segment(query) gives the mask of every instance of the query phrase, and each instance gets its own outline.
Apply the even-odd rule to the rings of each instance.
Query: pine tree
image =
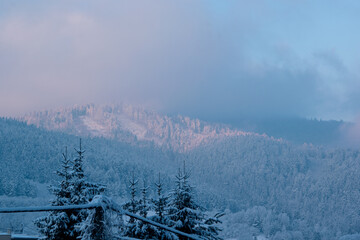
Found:
[[[137,199],[137,187],[138,181],[135,177],[133,172],[132,177],[129,181],[129,186],[128,186],[130,194],[130,201],[124,204],[123,208],[131,213],[136,214],[137,214],[140,208],[139,207],[139,202]],[[124,229],[124,236],[131,237],[136,237],[137,235],[137,221],[132,217],[130,217],[130,218]]]
[[[183,232],[200,236],[204,237],[207,239],[219,239],[218,234],[219,229],[213,224],[221,222],[216,218],[206,219],[204,212],[203,214],[204,209],[197,204],[194,200],[193,195],[193,187],[189,183],[190,173],[186,171],[185,162],[184,163],[183,170],[179,169],[177,176],[176,174],[175,188],[171,194],[171,198],[169,210],[168,215],[171,221],[171,226]],[[179,239],[184,239],[188,239],[185,237],[179,237]]]
[[[128,186],[130,193],[130,201],[124,204],[123,208],[134,214],[135,214],[138,212],[139,208],[139,202],[137,199],[137,187],[138,181],[135,177],[133,172],[132,177],[129,181],[129,186]],[[129,223],[134,223],[135,221],[135,219],[131,217],[130,218]]]
[[[57,175],[62,178],[62,180],[57,187],[52,186],[50,189],[51,193],[55,195],[55,199],[50,203],[54,206],[75,205],[89,203],[95,195],[98,195],[104,192],[105,187],[99,184],[91,183],[86,181],[83,169],[84,152],[81,145],[81,138],[79,151],[75,149],[78,155],[72,163],[67,156],[67,148],[63,156],[62,167],[62,171],[57,171]],[[67,210],[65,211],[56,211],[52,212],[47,216],[36,220],[35,223],[43,234],[49,239],[77,239],[82,235],[80,227],[81,223],[86,220],[91,210]]]
[[[155,182],[157,198],[152,200],[154,207],[155,212],[157,217],[156,221],[160,223],[164,223],[165,222],[164,219],[165,211],[168,205],[168,197],[163,194],[163,182],[162,184],[160,173],[159,174],[158,180],[159,181]]]
[[[102,194],[105,190],[104,186],[96,183],[92,183],[85,180],[85,176],[83,168],[84,156],[85,152],[82,147],[82,143],[81,138],[79,144],[79,149],[75,149],[77,156],[73,162],[72,171],[72,175],[71,179],[70,184],[72,188],[71,197],[71,204],[77,205],[80,204],[86,204],[92,201],[94,196]],[[83,235],[79,226],[81,222],[85,222],[89,214],[91,214],[91,210],[85,210],[80,210],[74,211],[72,217],[78,224],[76,229],[76,234],[79,236]]]
[[[163,194],[163,183],[161,180],[160,172],[159,174],[157,183],[156,181],[155,183],[157,199],[152,199],[153,207],[155,211],[155,215],[151,217],[151,221],[152,220],[159,223],[170,226],[170,221],[168,217],[167,216],[166,212],[168,209],[168,201],[169,197]],[[162,240],[177,240],[178,236],[170,232],[158,228],[156,233],[157,239]]]
[[[136,228],[135,233],[136,231],[135,237],[142,239],[159,239],[158,229],[155,227],[141,221],[137,221],[136,224]],[[140,216],[144,217],[146,218],[150,209],[150,207],[148,197],[148,191],[149,187],[147,185],[145,180],[143,180],[143,186],[141,189],[141,199],[139,202]]]
[[[87,203],[89,199],[88,198],[86,191],[86,182],[85,184],[83,165],[84,155],[85,151],[82,148],[82,143],[80,138],[79,150],[75,148],[77,155],[77,156],[74,160],[72,171],[72,184],[73,188],[72,197],[72,203],[75,204],[83,204]]]
[[[172,227],[174,227],[178,230],[186,233],[193,234],[195,233],[194,229],[197,224],[202,220],[201,212],[199,210],[199,205],[198,207],[192,198],[192,189],[188,182],[189,175],[184,168],[184,172],[179,169],[177,176],[176,174],[175,188],[171,194],[171,198],[169,212],[169,217],[172,222]],[[187,238],[180,237],[180,239],[185,239]]]
[[[73,187],[72,202],[74,204],[85,204],[91,201],[95,197],[93,196],[99,195],[105,192],[106,187],[97,183],[93,183],[86,180],[83,168],[84,160],[84,155],[85,151],[82,147],[82,143],[81,138],[79,144],[79,149],[74,148],[78,156],[73,160],[72,175],[72,183]]]
[[[46,236],[48,240],[63,239],[76,239],[78,235],[76,233],[75,228],[76,222],[73,217],[74,211],[70,210],[68,211],[55,211],[51,212],[48,216],[39,218],[35,221],[35,225],[39,228],[40,232]],[[63,154],[62,166],[62,170],[55,173],[62,178],[61,182],[60,182],[58,187],[54,186],[50,186],[50,192],[55,195],[55,199],[51,201],[51,205],[56,206],[62,206],[71,204],[72,191],[73,191],[71,184],[72,177],[71,170],[70,161],[67,155],[67,148]]]
[[[148,191],[149,187],[147,185],[145,179],[143,182],[143,186],[141,189],[141,199],[138,201],[136,197],[138,180],[136,180],[133,173],[132,179],[128,182],[130,183],[129,187],[130,193],[130,201],[124,205],[124,209],[125,209],[134,214],[140,213],[140,217],[141,216],[146,218],[150,207],[148,197]],[[124,234],[126,237],[130,237],[140,239],[159,239],[158,234],[158,229],[148,224],[130,217],[129,221],[125,227]]]
[[[141,216],[146,218],[149,210],[150,210],[150,207],[148,203],[148,187],[145,180],[143,180],[143,187],[141,189],[142,198],[141,199],[139,203],[140,203],[140,214]]]

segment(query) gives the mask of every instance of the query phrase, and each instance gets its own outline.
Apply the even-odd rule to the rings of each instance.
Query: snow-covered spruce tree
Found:
[[[136,177],[135,176],[133,172],[132,177],[129,181],[129,187],[128,185],[130,196],[130,201],[124,204],[123,208],[134,214],[136,214],[139,210],[139,202],[137,199],[137,188],[138,180],[134,178]],[[135,222],[135,219],[131,217],[130,216],[129,222],[131,223]]]
[[[171,193],[171,197],[168,215],[171,221],[171,226],[178,230],[183,232],[200,236],[206,239],[215,239],[213,240],[222,239],[218,235],[219,228],[217,228],[214,224],[221,222],[215,218],[207,219],[203,211],[204,209],[197,204],[194,200],[193,193],[193,187],[190,185],[188,180],[190,176],[190,173],[186,171],[185,162],[184,163],[183,170],[179,169],[177,176],[176,174],[175,189]],[[187,237],[178,237],[182,240],[187,240]]]
[[[93,183],[86,180],[83,168],[84,156],[85,151],[82,148],[82,143],[80,138],[79,149],[75,149],[77,156],[73,162],[72,173],[71,184],[73,189],[72,196],[71,200],[72,204],[84,204],[88,203],[97,195],[103,194],[106,188],[102,185],[97,183]]]
[[[149,202],[148,197],[148,190],[149,188],[146,183],[145,178],[143,181],[143,187],[141,189],[141,198],[139,202],[140,204],[140,214],[141,216],[146,218],[149,210],[150,210]]]
[[[136,221],[135,235],[134,237],[142,239],[160,239],[158,232],[159,232],[157,228],[141,221]],[[143,182],[143,186],[141,189],[141,198],[139,202],[139,212],[140,216],[146,218],[148,214],[148,212],[151,208],[150,206],[150,202],[148,198],[148,190],[149,188],[144,179]]]
[[[81,138],[80,140],[80,149],[76,151],[78,155],[76,159],[72,162],[68,159],[67,151],[63,154],[62,169],[61,171],[57,171],[57,175],[63,179],[61,181],[57,187],[53,186],[50,189],[51,193],[55,195],[55,199],[50,202],[53,206],[76,205],[89,203],[95,195],[98,195],[104,192],[105,188],[104,186],[97,184],[88,182],[85,180],[83,168],[83,156],[84,152],[81,145]],[[56,211],[52,212],[47,216],[36,220],[35,223],[43,234],[49,239],[78,239],[81,235],[80,225],[88,216],[91,210],[67,210],[65,211]]]
[[[164,221],[166,217],[165,214],[167,212],[165,212],[168,206],[168,197],[163,194],[163,182],[161,181],[161,177],[159,172],[159,175],[157,183],[156,181],[155,183],[157,199],[152,199],[152,201],[156,215],[156,218],[153,219],[160,223],[164,223],[166,221]]]
[[[73,164],[72,173],[72,182],[71,182],[73,189],[71,202],[74,204],[84,204],[88,202],[90,196],[88,196],[87,188],[85,178],[83,167],[84,154],[85,152],[82,148],[82,143],[80,138],[79,150],[75,148],[77,155],[77,156],[74,160]]]
[[[168,217],[166,213],[167,213],[169,201],[168,202],[169,197],[163,194],[163,183],[161,179],[160,173],[159,172],[158,180],[155,184],[156,190],[156,198],[152,200],[153,208],[155,211],[155,215],[150,217],[150,219],[156,222],[166,225],[172,225],[170,224],[170,220]],[[155,234],[159,237],[156,239],[165,240],[176,240],[178,239],[177,235],[159,228],[157,228],[157,233]]]
[[[137,214],[140,209],[139,205],[139,201],[137,198],[137,187],[138,181],[135,177],[133,172],[132,177],[129,181],[129,187],[128,185],[130,196],[130,201],[124,204],[123,208],[131,213],[136,214]],[[136,219],[132,217],[130,217],[127,223],[124,228],[124,236],[131,237],[136,237],[136,230],[137,228]]]
[[[67,211],[55,211],[51,212],[48,216],[42,217],[35,220],[35,225],[39,228],[40,232],[46,236],[46,239],[52,240],[59,239],[59,240],[66,239],[70,240],[75,239],[79,236],[75,230],[75,225],[79,223],[73,218],[74,212],[72,209]],[[63,179],[59,182],[59,186],[50,186],[50,192],[55,195],[55,199],[51,201],[51,206],[61,206],[68,205],[72,204],[71,199],[73,190],[71,182],[73,176],[71,170],[70,160],[68,159],[67,148],[64,154],[63,152],[62,169],[56,172],[57,175]]]
[[[77,155],[73,162],[72,171],[72,176],[70,182],[71,190],[71,204],[76,205],[83,204],[87,204],[93,200],[94,196],[102,194],[105,190],[104,186],[96,183],[92,183],[88,181],[86,181],[84,171],[83,169],[84,155],[85,152],[82,147],[82,143],[81,138],[79,144],[79,149],[75,149]],[[91,228],[93,226],[80,226],[82,222],[85,222],[89,215],[89,214],[93,214],[94,211],[96,212],[100,210],[88,210],[84,209],[85,210],[78,210],[74,211],[72,217],[78,224],[75,229],[77,235],[82,236],[84,231],[88,231],[87,227]],[[96,216],[100,216],[98,213]]]

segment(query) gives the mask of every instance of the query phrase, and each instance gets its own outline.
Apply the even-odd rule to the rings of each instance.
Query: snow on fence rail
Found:
[[[170,232],[195,240],[203,240],[196,236],[182,232],[170,227],[153,221],[135,214],[134,214],[122,209],[120,206],[108,198],[101,196],[96,196],[92,202],[88,204],[77,205],[57,206],[44,206],[24,207],[20,207],[0,208],[0,213],[9,213],[30,212],[34,212],[57,211],[73,210],[82,209],[96,209],[94,208],[110,209],[120,214],[126,215],[147,223],[154,226],[158,227]]]
[[[10,213],[29,212],[39,212],[56,211],[69,210],[88,209],[92,209],[100,207],[102,207],[102,205],[98,203],[94,203],[96,204],[73,205],[63,206],[44,206],[24,207],[16,207],[4,208],[0,208],[0,213]]]

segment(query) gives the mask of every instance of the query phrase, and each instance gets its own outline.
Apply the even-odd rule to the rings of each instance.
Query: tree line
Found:
[[[150,186],[144,179],[140,187],[139,181],[135,176],[135,171],[129,181],[129,200],[122,205],[123,209],[156,222],[173,228],[183,232],[197,236],[203,239],[221,240],[219,233],[221,230],[218,225],[222,222],[218,219],[224,214],[219,213],[212,217],[208,217],[205,213],[205,209],[196,202],[194,196],[194,188],[189,182],[190,174],[186,168],[184,161],[184,166],[176,173],[173,189],[169,192],[164,192],[164,185],[160,173],[157,180],[153,185],[156,191],[156,195],[150,198],[149,193]],[[187,240],[187,237],[182,237],[138,220],[132,217],[128,217],[114,218],[106,223],[108,231],[107,235],[97,236],[91,233],[94,226],[90,226],[94,221],[94,210],[76,210],[54,211],[46,216],[36,219],[35,224],[43,235],[50,240],[58,240],[65,239],[69,240],[82,239],[106,239],[113,234],[123,237],[142,239],[181,240]],[[66,149],[61,162],[61,169],[55,172],[61,179],[56,186],[50,186],[49,190],[54,195],[54,199],[50,202],[52,206],[60,206],[86,204],[91,202],[96,196],[105,194],[106,187],[100,184],[87,181],[83,168],[84,160],[84,151],[80,140],[79,149],[75,149],[76,155],[75,159],[70,160]]]

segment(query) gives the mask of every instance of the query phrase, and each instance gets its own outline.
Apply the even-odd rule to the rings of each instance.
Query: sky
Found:
[[[138,104],[168,113],[176,113],[208,119],[235,119],[246,116],[267,118],[280,117],[305,117],[309,118],[354,120],[360,115],[360,32],[358,28],[360,21],[360,2],[356,0],[335,1],[331,0],[312,1],[308,0],[232,0],[217,1],[207,0],[99,1],[33,1],[0,1],[0,116],[15,116],[31,111],[76,104],[124,102]]]

